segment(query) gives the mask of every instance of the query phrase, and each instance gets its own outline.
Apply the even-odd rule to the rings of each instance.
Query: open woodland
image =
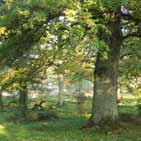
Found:
[[[0,0],[0,141],[141,141],[141,13],[141,0]]]

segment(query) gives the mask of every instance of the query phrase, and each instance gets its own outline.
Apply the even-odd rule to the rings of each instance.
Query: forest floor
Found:
[[[7,118],[11,113],[7,111],[7,112],[0,113],[0,141],[141,141],[141,121],[138,117],[137,119],[137,108],[135,104],[136,99],[130,98],[125,98],[125,99],[119,106],[119,108],[120,114],[125,115],[122,117],[124,117],[120,124],[122,125],[120,127],[113,130],[110,130],[106,132],[101,131],[97,132],[95,126],[94,128],[86,129],[82,129],[81,127],[86,124],[87,121],[90,115],[91,100],[89,97],[87,102],[83,106],[85,113],[81,113],[82,111],[73,98],[68,98],[65,100],[65,104],[63,108],[58,108],[54,110],[58,113],[59,118],[55,119],[46,120],[40,121],[26,121],[22,122],[18,121],[11,121],[7,120]],[[48,98],[48,102],[51,106],[52,105],[56,103],[56,101],[55,97],[50,97]]]

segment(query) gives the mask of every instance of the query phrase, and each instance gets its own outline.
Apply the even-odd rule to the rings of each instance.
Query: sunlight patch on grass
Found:
[[[0,125],[0,135],[7,135],[7,133],[4,126],[2,125]]]
[[[88,119],[90,118],[91,114],[90,113],[86,113],[85,115],[84,113],[84,117]]]

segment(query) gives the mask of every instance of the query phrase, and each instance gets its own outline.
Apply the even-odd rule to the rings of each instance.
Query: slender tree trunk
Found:
[[[81,78],[78,83],[78,96],[77,96],[78,110],[79,114],[82,115],[86,114],[87,107],[88,107],[85,94],[83,91],[83,81]]]
[[[78,88],[79,96],[81,96],[82,91],[83,87],[82,80],[79,80],[78,84]]]
[[[121,41],[120,19],[121,18],[116,18],[115,21],[110,24],[112,35],[110,39],[108,57],[108,59],[104,59],[100,53],[98,53],[97,60],[95,65],[94,80],[94,94],[93,101],[92,116],[92,120],[94,123],[95,124],[99,124],[103,123],[108,120],[114,122],[112,121],[116,121],[118,118],[117,98],[117,85],[119,62],[120,51]]]
[[[20,110],[23,115],[24,117],[25,115],[25,113],[27,109],[27,89],[28,88],[24,87],[19,91],[19,108]]]
[[[138,113],[141,117],[141,99],[138,99]]]
[[[0,89],[0,111],[3,111],[3,107],[4,109],[3,104],[2,95],[2,91]]]
[[[141,116],[141,97],[139,95],[137,102],[138,112],[139,116]]]
[[[118,83],[118,87],[117,96],[117,103],[122,103],[123,99],[122,84]]]
[[[58,101],[57,105],[60,107],[62,107],[64,103],[64,82],[63,75],[62,74],[58,74],[58,89],[59,87],[58,96]]]
[[[78,83],[78,91],[77,98],[77,102],[79,105],[82,101],[82,96],[83,98],[82,91],[82,87],[83,89],[82,84],[82,80],[79,80]]]

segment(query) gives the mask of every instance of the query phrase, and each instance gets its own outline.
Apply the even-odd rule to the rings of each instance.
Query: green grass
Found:
[[[65,108],[59,108],[55,111],[59,114],[59,119],[55,119],[43,121],[32,121],[21,122],[23,123],[17,122],[7,121],[6,118],[10,113],[4,112],[6,113],[0,113],[0,141],[141,141],[141,126],[137,124],[131,123],[126,123],[118,134],[109,132],[108,134],[100,133],[96,132],[95,128],[88,129],[84,129],[82,130],[81,128],[87,121],[90,114],[91,104],[91,99],[88,99],[87,104],[88,102],[85,115],[80,115],[79,112],[79,108],[78,108],[75,100],[71,99],[66,99],[66,103],[64,107]],[[136,105],[133,105],[134,100],[129,98],[127,103],[127,99],[119,108],[121,114],[122,113],[137,114],[137,110],[135,106]],[[56,103],[56,99],[54,98],[49,98],[48,100],[50,105],[54,104]],[[125,105],[128,103],[128,106]]]

